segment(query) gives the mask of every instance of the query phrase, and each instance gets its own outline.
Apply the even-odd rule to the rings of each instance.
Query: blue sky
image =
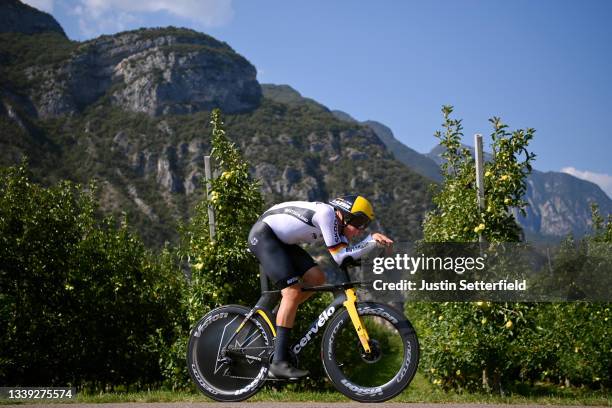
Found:
[[[464,120],[465,142],[472,145],[473,133],[490,134],[489,116],[499,116],[512,128],[534,127],[537,131],[531,148],[538,156],[534,167],[540,170],[565,171],[598,183],[612,196],[612,128],[609,124],[612,94],[612,1],[515,0],[511,1],[479,0],[449,1],[365,1],[189,0],[26,0],[29,4],[52,13],[72,39],[81,40],[134,28],[172,25],[189,27],[206,33],[226,42],[255,65],[261,83],[289,84],[305,96],[310,97],[333,109],[343,110],[359,120],[376,120],[389,126],[400,141],[420,152],[428,152],[436,143],[433,134],[441,125],[440,107],[444,104],[454,105],[456,116]]]

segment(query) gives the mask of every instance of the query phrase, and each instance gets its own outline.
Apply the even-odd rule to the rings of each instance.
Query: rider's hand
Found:
[[[380,233],[372,233],[372,238],[377,242],[385,246],[392,246],[393,242],[391,239],[384,235]]]
[[[386,256],[390,256],[393,252],[393,242],[391,239],[384,235],[379,233],[372,233],[372,238],[376,241],[378,245],[384,247],[385,249],[385,254]]]

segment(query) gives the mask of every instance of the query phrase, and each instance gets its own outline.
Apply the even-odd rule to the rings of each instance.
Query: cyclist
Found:
[[[359,235],[374,218],[373,207],[367,199],[360,195],[348,195],[332,199],[329,203],[298,201],[286,202],[276,205],[265,211],[251,229],[248,237],[250,250],[259,260],[265,273],[281,291],[282,297],[276,319],[277,334],[273,360],[269,369],[269,375],[274,378],[295,379],[306,376],[308,372],[292,366],[289,362],[289,339],[298,306],[313,294],[313,292],[302,292],[299,280],[308,285],[322,285],[325,281],[325,275],[313,259],[299,244],[323,240],[335,262],[339,265],[348,258],[358,259],[369,253],[378,246],[391,246],[393,241],[381,233],[372,233],[355,245],[349,246],[349,241]]]

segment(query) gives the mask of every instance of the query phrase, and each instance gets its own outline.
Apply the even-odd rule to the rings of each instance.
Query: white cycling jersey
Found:
[[[335,261],[339,266],[349,256],[355,259],[359,259],[377,247],[376,241],[369,234],[364,240],[353,246],[348,246],[348,239],[340,233],[341,227],[335,213],[335,209],[330,205],[320,202],[292,201],[278,204],[270,208],[259,219],[267,224],[281,241],[287,244],[311,243],[323,240]]]

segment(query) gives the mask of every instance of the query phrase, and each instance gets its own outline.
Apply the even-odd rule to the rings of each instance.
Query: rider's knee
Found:
[[[313,274],[311,283],[313,286],[318,285],[322,285],[326,282],[326,278],[324,272],[319,269],[318,272],[318,273]]]
[[[326,280],[325,274],[317,265],[306,272],[303,278],[304,282],[308,285],[311,286],[323,285]]]
[[[284,300],[285,299],[291,302],[298,302],[300,297],[301,291],[301,289],[299,285],[293,285],[286,288],[284,288],[281,292]]]

